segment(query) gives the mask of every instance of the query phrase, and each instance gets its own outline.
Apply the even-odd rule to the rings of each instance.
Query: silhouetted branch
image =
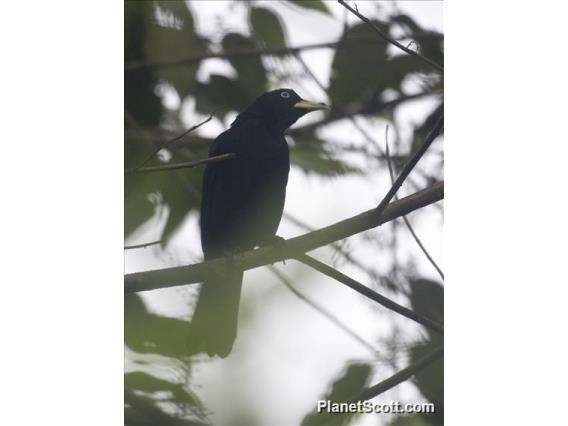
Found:
[[[424,254],[439,274],[443,281],[444,275],[442,271],[427,250],[415,232],[406,216],[403,216],[402,218],[412,236]],[[388,141],[388,131],[389,127],[387,125],[385,137],[386,141],[386,155],[387,161],[390,177],[392,182],[394,182],[394,175],[390,155]],[[398,200],[398,196],[395,194],[395,200]]]
[[[200,123],[192,127],[180,135],[170,140],[169,140],[162,144],[157,148],[138,166],[133,169],[130,169],[132,173],[141,168],[150,160],[162,149],[166,148],[170,144],[184,137],[188,134],[192,132],[208,122],[214,117],[211,114],[207,119]]]
[[[216,52],[218,53],[210,52],[199,55],[190,56],[183,58],[153,62],[141,61],[130,61],[125,64],[125,71],[131,71],[141,69],[152,69],[189,64],[196,64],[205,59],[218,58],[231,58],[252,56],[265,55],[283,56],[309,50],[331,48],[348,48],[350,44],[365,42],[373,42],[377,37],[361,36],[352,37],[348,40],[340,40],[289,47],[265,48],[247,48]]]
[[[387,35],[382,31],[367,18],[363,15],[357,10],[352,8],[343,0],[338,0],[338,2],[352,13],[356,15],[360,19],[368,25],[384,40],[392,44],[402,50],[408,54],[416,57],[433,67],[441,73],[443,73],[443,67],[438,64],[430,59],[426,57],[421,54],[410,49],[401,44]]]
[[[309,67],[301,57],[300,55],[295,55],[296,59],[300,62],[305,71],[312,79],[326,94],[330,98],[328,91],[311,70]],[[355,127],[363,136],[367,141],[372,143],[373,145],[377,147],[380,152],[380,154],[384,156],[384,153],[378,144],[375,144],[373,140],[367,132],[358,124],[353,115],[347,117]]]
[[[354,400],[358,401],[367,400],[375,397],[381,394],[403,382],[422,370],[435,361],[443,356],[444,348],[440,346],[414,363],[385,380],[364,390],[359,397]]]
[[[377,207],[379,212],[386,207],[398,190],[406,178],[441,131],[443,124],[443,113],[438,119],[434,127],[428,135],[426,139],[417,151],[413,155],[403,168],[400,174],[394,182],[389,190]]]
[[[205,164],[217,162],[226,160],[232,158],[237,154],[231,153],[227,153],[229,154],[224,154],[190,162],[186,162],[173,164],[167,164],[160,166],[156,166],[137,168],[131,168],[125,170],[125,175],[140,173],[144,173],[153,172],[174,170],[186,168],[191,168]]]
[[[351,264],[355,266],[365,273],[370,276],[374,279],[378,279],[378,274],[374,271],[370,270],[370,268],[364,265],[356,259],[349,253],[343,249],[339,243],[332,243],[331,246],[335,250],[342,256]],[[314,228],[308,225],[299,219],[293,216],[288,213],[284,213],[284,217],[291,222],[297,226],[307,231],[314,231]]]
[[[124,250],[136,249],[141,248],[145,248],[149,246],[156,245],[161,243],[161,240],[157,240],[159,241],[154,241],[149,243],[145,243],[136,245],[126,246],[125,245]]]
[[[270,269],[289,290],[297,297],[309,305],[332,322],[335,325],[361,344],[371,351],[374,357],[378,357],[379,353],[372,345],[361,337],[346,325],[338,318],[333,314],[317,303],[304,295],[292,285],[288,279],[279,271],[275,267],[271,266]]]
[[[236,269],[247,270],[287,259],[294,258],[303,253],[373,228],[443,199],[444,185],[442,181],[431,187],[408,196],[390,204],[382,211],[375,208],[334,224],[300,236],[285,240],[284,244],[280,243],[241,253],[231,257],[212,260],[196,264],[129,274],[125,275],[125,292],[129,293],[203,282],[205,278],[220,271]]]
[[[443,335],[443,326],[437,322],[432,320],[397,303],[378,293],[339,271],[305,254],[302,254],[296,257],[297,260],[326,275],[346,285],[354,290],[387,308],[424,326]]]

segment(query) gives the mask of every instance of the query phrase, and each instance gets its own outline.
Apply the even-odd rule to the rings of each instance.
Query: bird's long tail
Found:
[[[237,329],[238,315],[243,275],[243,271],[238,271],[204,282],[202,286],[191,324],[191,340],[192,352],[206,351],[210,356],[216,355],[225,358],[232,349],[236,337]]]

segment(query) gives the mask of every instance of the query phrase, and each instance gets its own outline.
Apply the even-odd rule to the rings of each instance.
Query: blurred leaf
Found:
[[[290,163],[297,166],[307,173],[313,173],[325,176],[334,176],[352,173],[360,174],[362,171],[355,167],[347,164],[338,159],[332,158],[322,147],[323,143],[306,143],[298,144],[290,149]]]
[[[424,141],[434,126],[440,116],[443,112],[444,108],[444,104],[440,103],[426,118],[422,124],[414,128],[413,136],[410,155],[415,152]],[[444,129],[442,128],[439,135],[443,134]]]
[[[410,297],[413,310],[433,320],[443,324],[444,320],[444,288],[440,283],[425,279],[416,279],[410,281],[411,291]]]
[[[207,424],[202,421],[197,419],[193,420],[184,418],[166,412],[159,407],[153,399],[142,395],[138,395],[125,386],[124,398],[125,406],[124,422],[125,426],[153,426],[157,425],[164,426],[194,426]]]
[[[422,414],[421,417],[426,418],[434,425],[443,425],[444,401],[444,363],[443,358],[434,362],[419,372],[415,376],[415,382],[422,395],[435,405],[435,413]],[[411,362],[415,362],[439,346],[441,342],[428,341],[428,342],[416,344],[411,350]]]
[[[148,24],[145,45],[145,58],[150,62],[157,62],[181,59],[190,56],[205,53],[206,49],[205,43],[195,34],[193,18],[184,1],[160,1],[155,3],[162,19],[158,20],[154,17]],[[160,67],[155,70],[157,76],[171,83],[182,99],[189,94],[196,81],[196,74],[199,64],[184,64],[180,65]]]
[[[340,41],[348,46],[336,49],[332,65],[332,73],[330,82],[329,91],[335,109],[343,110],[358,106],[387,88],[385,72],[386,56],[386,44],[379,41],[375,43],[363,43],[354,41],[363,36],[370,36],[374,34],[367,24],[362,23],[349,27]],[[375,21],[375,25],[388,33],[388,24]]]
[[[162,235],[162,240],[168,240],[190,212],[199,207],[201,194],[201,176],[203,172],[203,168],[194,168],[190,169],[183,169],[165,173],[170,175],[169,184],[163,187],[162,191],[164,202],[169,208],[169,213],[167,222]]]
[[[125,323],[124,327],[125,337],[125,343],[131,350],[141,353],[151,353],[176,358],[180,358],[189,355],[189,322],[157,315],[148,312],[140,296],[133,294],[125,295]]]
[[[155,93],[155,87],[157,80],[153,72],[147,69],[142,69],[128,72],[125,78],[124,87],[124,98],[125,108],[135,120],[143,125],[156,126],[160,121],[162,110],[161,100]],[[138,60],[144,56],[144,40],[148,21],[152,18],[153,8],[151,2],[125,2],[125,32],[124,36],[125,52],[125,61]]]
[[[159,187],[155,177],[147,174],[125,176],[124,181],[124,229],[125,237],[149,219],[155,213],[155,207],[148,199],[148,194],[159,191]],[[153,144],[151,140],[151,136],[140,127],[134,127],[131,122],[125,129],[124,148],[125,168],[134,167],[139,165],[153,148]]]
[[[150,202],[148,198],[149,194],[158,194],[161,199],[161,205],[169,207],[169,212],[162,238],[166,240],[189,213],[200,206],[200,191],[203,169],[201,167],[167,172],[134,174],[125,176],[124,186],[125,192],[125,237],[153,216],[158,205]],[[128,162],[125,168],[138,166],[158,145],[153,139],[157,137],[155,132],[146,132],[140,129],[128,127],[125,138],[125,158]],[[191,150],[183,149],[176,143],[171,146],[169,151],[172,155],[170,162],[183,162],[207,157],[207,146],[200,146]]]
[[[439,64],[443,66],[443,34],[422,28],[413,18],[405,14],[392,16],[391,21],[401,26],[405,32],[406,36],[414,42],[410,47],[413,48],[417,48],[418,52]],[[427,64],[423,64],[421,61],[417,61],[417,67],[422,67],[424,72],[432,72],[432,69]]]
[[[370,365],[361,363],[349,365],[345,372],[332,384],[330,389],[327,394],[319,399],[333,403],[350,402],[360,394],[366,387],[370,378],[371,370]],[[324,410],[318,413],[317,407],[304,418],[301,425],[306,426],[349,425],[354,419],[357,413],[333,413]]]
[[[185,388],[183,383],[175,383],[162,379],[158,378],[146,373],[137,371],[125,374],[124,377],[124,384],[126,388],[151,394],[159,392],[166,392],[168,396],[163,396],[159,399],[163,401],[168,400],[174,401],[177,404],[185,404],[202,409],[202,405],[197,396],[190,392]]]
[[[293,4],[297,6],[318,11],[332,16],[331,12],[329,10],[323,1],[319,0],[288,0],[288,2]]]
[[[234,80],[222,75],[215,74],[211,74],[209,83],[198,83],[195,93],[196,107],[197,111],[204,114],[210,114],[215,113],[220,117],[231,111],[243,111],[248,105],[247,101],[248,96],[243,88],[239,83],[238,80]]]
[[[256,39],[262,42],[263,47],[276,48],[286,46],[284,31],[281,21],[273,12],[265,8],[253,7],[250,10],[249,21],[251,29]]]
[[[247,98],[243,100],[248,106],[258,96],[267,90],[267,79],[264,68],[260,56],[247,56],[245,57],[233,57],[229,58],[230,63],[236,70],[238,74],[238,80]],[[225,52],[256,48],[255,44],[252,40],[237,33],[230,33],[223,38],[222,45]]]
[[[391,17],[391,22],[398,24],[401,26],[407,35],[412,35],[424,31],[414,19],[408,15],[404,14],[399,14]]]
[[[411,302],[413,310],[425,316],[443,324],[444,318],[444,290],[442,285],[434,281],[423,279],[410,280],[411,292]],[[419,416],[428,420],[430,424],[443,424],[443,413],[444,391],[443,383],[444,375],[443,358],[436,361],[415,375],[415,381],[421,393],[431,402],[435,404],[436,412],[433,414],[424,414]],[[429,338],[426,341],[417,343],[411,348],[411,362],[415,362],[444,343],[443,337],[437,333],[428,331]]]

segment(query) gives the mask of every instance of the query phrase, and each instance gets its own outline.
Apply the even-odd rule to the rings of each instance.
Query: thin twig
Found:
[[[186,162],[173,164],[168,164],[161,166],[156,166],[137,168],[131,168],[125,170],[125,175],[140,173],[156,172],[174,170],[187,168],[191,168],[205,164],[217,162],[226,160],[232,158],[237,155],[233,153],[227,153],[229,154],[224,154],[190,162]]]
[[[285,275],[278,271],[275,267],[271,266],[270,268],[274,275],[276,275],[281,282],[297,297],[309,305],[321,314],[327,318],[339,328],[341,329],[354,339],[371,351],[374,357],[379,357],[380,355],[378,351],[373,346],[345,324],[332,313],[320,305],[303,294],[292,285]]]
[[[381,394],[403,382],[422,370],[435,361],[443,356],[444,350],[443,346],[441,346],[422,357],[414,363],[385,380],[364,390],[356,400],[362,401],[373,398]]]
[[[144,291],[202,282],[211,275],[227,269],[238,269],[243,271],[295,257],[299,254],[304,253],[376,227],[402,216],[443,199],[444,195],[444,182],[438,182],[431,187],[408,196],[388,205],[383,211],[379,211],[375,208],[328,226],[306,234],[286,240],[284,245],[280,243],[240,253],[232,257],[216,259],[194,264],[156,270],[133,273],[125,275],[124,280],[126,293]]]
[[[136,245],[126,246],[125,245],[124,250],[136,249],[141,248],[145,248],[149,246],[160,244],[162,242],[161,240],[157,240],[149,243],[145,243]]]
[[[149,161],[162,149],[163,149],[172,143],[179,140],[208,122],[212,119],[214,115],[210,115],[207,119],[196,125],[192,127],[180,135],[172,139],[165,142],[155,149],[140,165],[135,168],[133,172],[141,168]]]
[[[410,55],[414,56],[433,67],[441,73],[443,73],[443,67],[438,64],[432,60],[426,57],[421,54],[410,49],[388,36],[357,10],[352,8],[343,0],[338,0],[339,3],[350,11],[358,17],[364,22],[372,28],[382,39],[392,44]]]
[[[392,185],[390,189],[376,208],[379,212],[385,208],[396,193],[406,178],[439,134],[443,125],[443,113],[442,113],[431,131],[424,142],[405,165],[397,178]]]
[[[295,257],[297,260],[326,275],[346,285],[354,290],[387,308],[424,326],[443,335],[443,325],[403,306],[380,294],[339,271],[305,254],[301,254]]]
[[[444,281],[444,275],[442,271],[427,250],[417,235],[406,216],[401,216],[412,236],[422,251],[429,261],[433,266]],[[389,147],[388,140],[388,134],[389,126],[387,125],[385,134],[386,144],[386,155],[387,161],[391,182],[395,183],[394,182],[394,174],[392,164],[390,157]],[[398,201],[398,196],[395,194],[394,198]]]
[[[380,147],[362,127],[356,122],[355,116],[352,115],[347,117],[352,123],[355,127],[362,135],[365,139],[376,147],[381,155],[384,156],[384,153]],[[330,98],[329,94],[327,90],[323,84],[315,75],[299,54],[295,55],[296,59],[300,62],[305,71],[312,79],[326,94]]]
[[[351,264],[355,266],[368,275],[372,278],[376,280],[380,278],[376,272],[370,269],[366,266],[360,262],[343,249],[340,244],[336,243],[332,243],[331,246]],[[314,231],[315,228],[313,228],[294,216],[293,216],[288,213],[284,213],[285,218],[297,226],[307,231]]]
[[[348,40],[343,39],[334,41],[303,45],[292,47],[262,48],[247,48],[230,50],[230,51],[213,52],[176,59],[152,62],[142,61],[130,61],[125,64],[125,71],[131,71],[141,69],[153,69],[180,65],[189,64],[194,64],[206,59],[217,58],[231,59],[230,58],[265,55],[270,55],[279,56],[297,53],[301,51],[317,49],[332,48],[340,48],[347,47],[348,43],[373,42],[377,37],[362,36],[353,37]]]

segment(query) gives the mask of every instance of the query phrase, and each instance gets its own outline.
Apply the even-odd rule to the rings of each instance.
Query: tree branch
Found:
[[[192,127],[180,135],[172,139],[165,142],[156,148],[140,165],[132,169],[132,173],[141,168],[149,161],[162,149],[166,147],[172,143],[179,140],[208,122],[214,117],[211,114],[207,119],[196,125]]]
[[[236,49],[228,51],[222,51],[217,53],[209,52],[204,54],[169,60],[152,62],[142,61],[130,61],[125,64],[125,71],[130,71],[142,69],[153,69],[188,64],[193,64],[198,63],[204,59],[219,58],[227,59],[231,58],[252,56],[265,55],[283,56],[298,53],[302,51],[309,50],[329,48],[339,48],[348,47],[349,43],[373,42],[377,37],[360,36],[358,37],[352,37],[348,40],[338,40],[326,42],[289,47],[265,48],[250,48]]]
[[[206,276],[234,268],[242,270],[247,270],[286,259],[294,258],[303,253],[373,228],[443,199],[444,189],[444,182],[439,182],[431,187],[408,196],[390,204],[381,212],[378,208],[372,209],[334,224],[300,236],[286,240],[284,244],[279,244],[268,246],[238,254],[231,258],[222,258],[196,264],[129,274],[125,275],[125,292],[129,293],[203,282]]]
[[[405,165],[400,174],[392,185],[390,189],[381,201],[377,207],[377,210],[380,211],[386,207],[398,190],[406,178],[441,131],[443,124],[443,113],[438,119],[436,123],[424,142]]]
[[[338,0],[339,3],[364,22],[372,28],[381,38],[387,42],[392,44],[402,50],[408,54],[418,58],[431,66],[441,73],[443,73],[443,67],[438,64],[430,59],[417,52],[416,52],[401,44],[384,33],[367,18],[355,9],[351,8],[344,0]]]
[[[149,246],[160,244],[162,242],[161,240],[157,240],[152,242],[139,244],[135,245],[128,246],[124,246],[124,250],[136,249],[141,248],[145,248]]]
[[[285,286],[296,296],[328,319],[335,325],[370,351],[376,359],[381,355],[373,346],[345,324],[340,319],[323,307],[303,294],[292,285],[285,275],[280,272],[273,265],[269,268],[278,278],[282,283]]]
[[[153,172],[174,170],[186,168],[192,168],[200,165],[222,161],[232,158],[237,154],[231,153],[227,153],[229,154],[224,154],[190,162],[186,162],[173,164],[167,164],[160,166],[156,166],[137,168],[131,168],[125,170],[125,175],[140,173],[144,173]]]
[[[443,325],[405,307],[399,304],[378,293],[339,271],[305,254],[301,254],[295,258],[301,262],[325,275],[335,279],[343,284],[389,309],[443,335]]]
[[[405,381],[435,361],[443,356],[444,348],[440,346],[414,363],[385,380],[375,385],[368,388],[361,393],[359,397],[354,400],[358,401],[367,400],[377,396]]]
[[[444,281],[444,275],[442,271],[427,250],[421,241],[411,225],[410,222],[406,216],[403,216],[402,218],[409,231],[416,242],[426,257],[436,270]],[[394,174],[391,160],[390,155],[388,141],[388,132],[389,128],[387,125],[385,137],[386,141],[386,155],[390,178],[394,184]],[[398,200],[398,196],[395,195],[395,200]]]

